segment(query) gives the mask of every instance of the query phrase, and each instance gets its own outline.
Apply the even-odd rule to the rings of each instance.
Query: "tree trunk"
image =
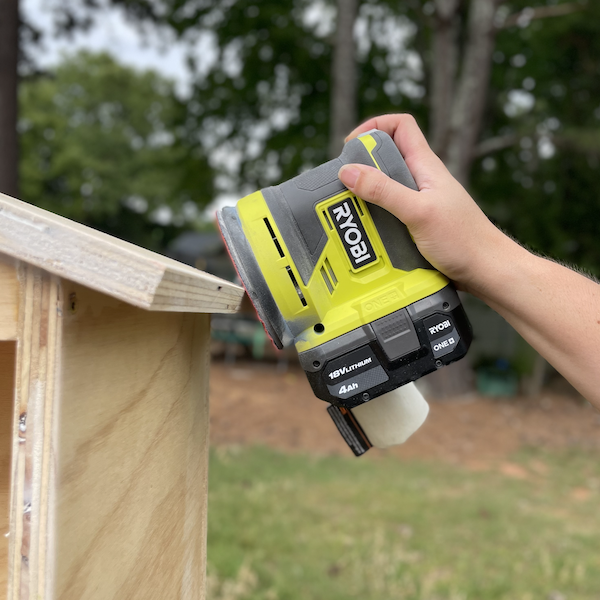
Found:
[[[494,21],[499,0],[471,0],[467,26],[467,41],[463,56],[461,72],[452,108],[446,165],[455,177],[465,185],[468,181],[471,167],[481,130],[483,115],[486,103],[496,31]]]
[[[13,196],[18,196],[18,141],[16,123],[17,125],[17,87],[18,37],[19,13],[18,0],[0,0],[0,192]]]
[[[338,14],[337,28],[332,63],[332,78],[330,126],[330,141],[329,152],[330,158],[338,157],[344,144],[344,139],[357,124],[357,83],[356,50],[353,32],[358,10],[359,0],[337,0]]]
[[[467,40],[461,56],[459,40],[461,26],[459,12],[461,0],[436,0],[432,46],[431,85],[431,122],[430,139],[432,147],[456,178],[463,183],[467,184],[481,130],[483,115],[487,99],[488,85],[495,39],[494,18],[499,0],[471,0],[466,24]],[[432,393],[436,398],[462,395],[473,389],[473,374],[468,359],[455,363],[428,377]]]
[[[459,19],[457,13],[459,5],[459,0],[436,0],[436,11],[433,27],[431,76],[430,131],[430,142],[433,150],[444,160],[446,159],[445,152],[449,139],[451,114],[453,102],[458,56],[458,49]]]

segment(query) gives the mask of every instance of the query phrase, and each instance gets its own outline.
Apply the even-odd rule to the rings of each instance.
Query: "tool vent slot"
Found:
[[[338,281],[328,259],[326,258],[320,270],[324,281],[331,295],[334,291],[337,285]]]
[[[276,247],[279,253],[280,257],[284,258],[285,254],[273,229],[268,219],[269,218],[264,218],[264,221],[269,232],[271,236],[272,240]]]
[[[353,196],[353,200],[357,210],[361,217],[364,216],[364,213],[359,201],[357,197],[355,196]]]
[[[293,285],[294,285],[297,294],[301,302],[303,307],[307,306],[307,302],[300,288],[296,278],[294,274],[289,266],[287,266],[286,269]]]
[[[324,218],[330,230],[333,230],[333,226],[326,211],[322,211],[324,216]]]
[[[338,281],[334,271],[327,257],[324,262],[324,265],[327,270],[327,272],[329,276],[330,277],[334,287],[337,286]]]
[[[333,284],[328,275],[326,271],[324,266],[322,266],[320,271],[324,281],[327,287],[330,294],[333,294],[334,289]]]

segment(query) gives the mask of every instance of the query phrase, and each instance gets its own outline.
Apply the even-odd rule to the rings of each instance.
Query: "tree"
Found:
[[[23,151],[21,164],[22,196],[29,202],[137,243],[158,249],[183,226],[189,226],[198,215],[198,208],[212,200],[212,173],[198,147],[190,148],[179,126],[185,109],[175,96],[172,83],[152,72],[141,73],[118,64],[109,56],[84,53],[67,59],[51,74],[26,80],[21,87],[21,118],[19,124]]]
[[[460,181],[467,183],[473,154],[473,149],[479,140],[486,101],[496,30],[495,19],[500,0],[480,0],[470,3],[463,27],[466,31],[460,69],[457,64],[460,58],[460,42],[457,33],[460,18],[459,13],[460,3],[456,0],[437,0],[434,21],[432,64],[431,136],[433,147],[445,161],[449,169]]]
[[[505,28],[527,27],[534,19],[562,16],[582,10],[585,4],[575,2],[559,5],[532,7],[515,10],[519,3],[500,0],[479,0],[466,5],[458,0],[435,0],[435,8],[432,17],[431,104],[430,138],[433,148],[443,159],[452,173],[463,183],[468,183],[472,163],[478,154],[488,153],[514,143],[516,137],[508,135],[481,143],[482,128],[486,114],[491,108],[488,95],[497,35]]]
[[[527,9],[522,5],[515,12],[508,15],[499,29],[489,89],[493,102],[488,102],[483,125],[484,138],[476,149],[471,183],[486,212],[502,227],[537,251],[579,266],[600,276],[600,249],[597,244],[600,198],[597,185],[600,154],[600,113],[598,109],[600,93],[600,43],[598,35],[600,8],[597,3],[568,2]],[[495,154],[486,153],[486,148],[495,146]]]
[[[358,0],[337,0],[337,22],[332,61],[332,86],[330,104],[330,142],[329,158],[335,158],[339,155],[343,146],[343,141],[347,134],[356,126],[357,118],[357,79],[356,46],[354,36],[354,28],[358,10]]]
[[[110,0],[140,21],[153,21],[170,27],[183,38],[209,34],[215,42],[216,59],[201,71],[196,63],[196,81],[183,123],[188,147],[203,148],[218,171],[217,188],[239,194],[289,177],[328,158],[333,128],[333,116],[344,113],[332,99],[353,77],[342,77],[334,82],[336,46],[350,52],[352,44],[341,43],[351,29],[358,30],[356,102],[356,120],[397,109],[413,113],[429,132],[429,140],[456,176],[471,188],[493,218],[521,239],[562,259],[583,258],[586,266],[600,265],[590,234],[582,236],[574,229],[563,235],[564,225],[576,220],[554,217],[562,211],[547,210],[537,221],[544,224],[545,235],[530,217],[540,204],[560,205],[562,192],[576,188],[579,195],[589,190],[597,127],[594,116],[583,124],[582,115],[592,115],[594,93],[579,101],[587,86],[595,90],[597,62],[594,53],[599,21],[597,3],[563,0],[435,0],[431,2],[383,0],[338,0],[338,16],[358,15],[354,26],[340,20],[337,39],[335,1],[294,0],[290,3],[244,0],[228,3],[207,0],[201,3],[140,0]],[[75,3],[56,3],[65,29],[78,24]],[[553,93],[567,77],[583,88],[575,94],[564,94],[561,103]],[[585,210],[586,224],[594,222],[595,204],[590,197]],[[347,114],[352,114],[352,93],[343,91],[338,97],[346,96]],[[560,242],[550,244],[550,230]],[[547,125],[559,121],[558,130]],[[524,164],[528,152],[534,157]],[[510,208],[505,198],[513,198]]]
[[[392,35],[398,28],[411,25],[385,2],[339,1],[337,14],[342,16],[342,26],[336,35],[336,6],[332,2],[318,3],[302,0],[286,3],[240,0],[230,5],[212,1],[195,6],[181,19],[176,11],[166,19],[183,34],[190,25],[195,32],[209,31],[215,42],[216,58],[204,73],[198,70],[188,122],[205,136],[212,148],[220,148],[214,162],[227,176],[220,181],[229,186],[228,191],[245,192],[292,177],[300,171],[324,162],[341,146],[341,140],[358,121],[368,115],[388,111],[393,106],[417,111],[422,89],[416,81],[422,76],[406,64],[407,56]],[[354,49],[355,44],[353,16],[360,5],[363,28],[358,53]],[[384,85],[392,68],[395,72],[391,89]],[[344,73],[337,66],[336,60],[343,60]],[[352,56],[358,55],[358,66],[352,64]],[[356,71],[356,83],[352,82],[352,71]],[[388,66],[388,61],[394,53],[393,64]]]

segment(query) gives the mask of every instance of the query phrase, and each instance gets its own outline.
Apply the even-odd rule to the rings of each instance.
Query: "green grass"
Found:
[[[600,456],[581,451],[566,453],[524,452],[510,459],[528,469],[534,465],[538,472],[525,480],[514,480],[493,471],[477,472],[438,463],[406,462],[390,459],[317,458],[300,455],[286,455],[262,448],[216,449],[211,456],[208,535],[209,597],[213,600],[393,600],[544,600],[564,597],[570,600],[595,600],[600,597],[600,491]]]

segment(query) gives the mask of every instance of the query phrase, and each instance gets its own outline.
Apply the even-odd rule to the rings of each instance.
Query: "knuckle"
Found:
[[[418,124],[415,118],[412,114],[407,113],[403,113],[401,116],[402,120],[407,124],[414,125]]]
[[[369,187],[369,193],[372,198],[378,200],[387,200],[389,193],[389,188],[387,178],[376,176],[378,177],[373,177]]]

